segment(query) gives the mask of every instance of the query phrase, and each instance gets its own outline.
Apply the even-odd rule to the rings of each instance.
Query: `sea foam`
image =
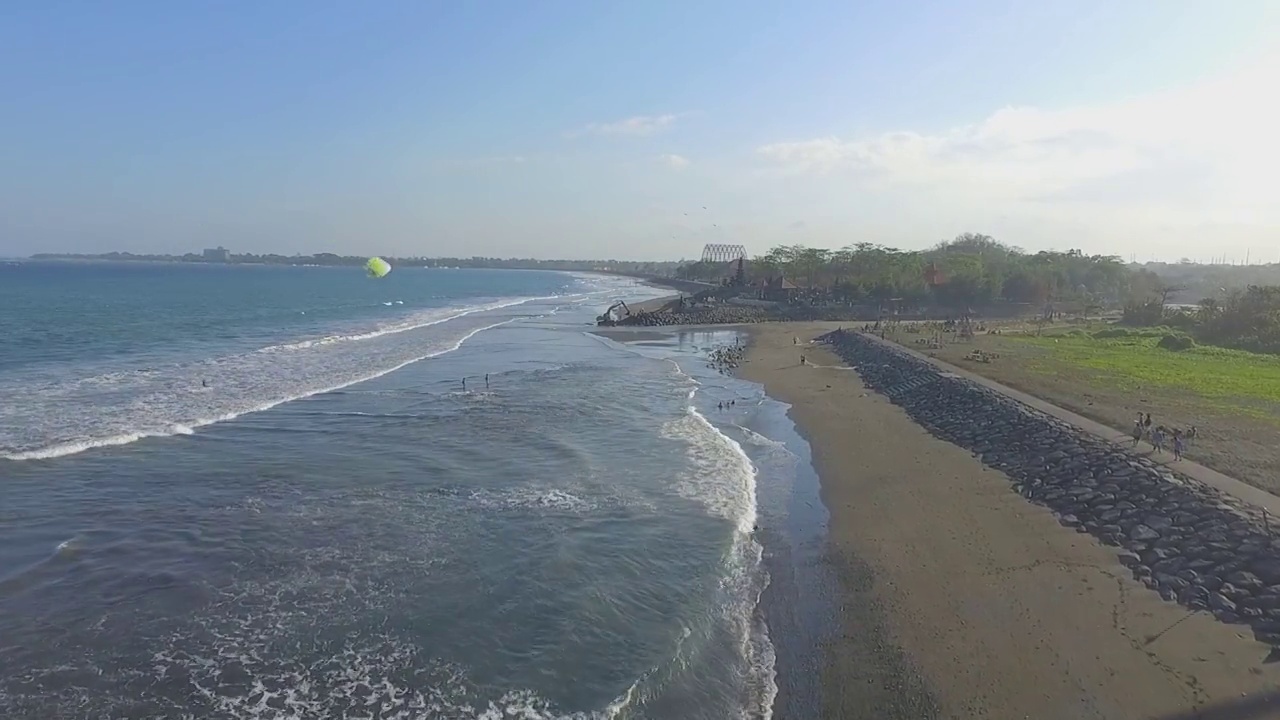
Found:
[[[193,434],[198,428],[273,408],[277,405],[371,380],[419,361],[452,352],[476,334],[519,320],[522,315],[491,323],[470,316],[552,298],[512,298],[476,306],[453,308],[367,333],[326,337],[270,346],[251,352],[125,372],[110,372],[86,377],[1,387],[6,401],[0,408],[0,459],[15,461],[39,460],[66,456],[96,448],[126,445],[146,438]],[[411,331],[435,328],[428,337]]]

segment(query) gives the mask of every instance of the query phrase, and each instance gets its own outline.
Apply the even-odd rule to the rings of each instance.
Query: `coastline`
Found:
[[[670,356],[688,370],[621,352],[583,334],[600,296],[637,292],[632,283],[588,283],[577,298],[531,291],[542,300],[474,310],[443,278],[415,298],[461,305],[458,317],[394,332],[342,336],[274,330],[249,353],[198,343],[172,366],[151,359],[136,385],[111,377],[109,403],[91,404],[77,383],[105,372],[86,358],[57,388],[80,403],[75,417],[124,432],[151,427],[114,412],[121,397],[150,412],[194,413],[244,395],[263,403],[302,389],[278,406],[218,421],[46,459],[1,461],[0,507],[30,521],[4,527],[0,603],[0,717],[9,718],[159,716],[245,716],[295,711],[319,717],[344,717],[377,707],[381,714],[522,717],[639,715],[718,719],[740,704],[759,718],[774,696],[770,639],[758,632],[759,548],[752,533],[754,479],[743,453],[776,454],[773,446],[740,430],[761,391],[703,366],[701,338],[678,348],[639,347],[637,355]],[[226,275],[246,285],[218,285],[228,322],[248,316],[235,303],[256,280],[248,269]],[[312,294],[286,294],[282,307],[315,318]],[[24,403],[29,427],[62,414]],[[739,398],[737,414],[711,411],[728,392]],[[159,393],[147,381],[174,378],[175,392]],[[70,354],[93,336],[68,332]],[[113,270],[94,277],[129,292]],[[353,314],[376,319],[386,313],[380,305]],[[564,279],[531,277],[553,291]],[[211,367],[224,371],[205,386],[200,379]],[[175,305],[158,294],[156,315]],[[163,408],[146,403],[157,395],[173,402]],[[157,334],[166,346],[185,336]],[[514,295],[528,282],[513,278]]]
[[[1276,669],[1262,664],[1269,648],[1251,639],[1249,631],[1165,602],[1130,576],[1112,551],[1090,537],[1062,526],[1047,509],[1031,504],[1010,489],[1008,480],[959,447],[931,436],[900,409],[864,387],[859,377],[822,346],[793,346],[834,328],[828,323],[766,323],[741,329],[750,339],[745,363],[736,374],[763,386],[770,397],[790,405],[789,415],[809,445],[828,511],[827,560],[839,578],[839,627],[824,648],[821,707],[823,717],[1016,717],[1061,718],[1163,717],[1276,687]],[[799,366],[798,356],[803,350],[816,367]]]
[[[763,386],[709,365],[708,351],[747,341],[739,326],[665,326],[653,328],[640,327],[596,328],[587,333],[628,347],[633,352],[661,358],[676,349],[693,364],[685,369],[699,378],[704,417],[729,441],[736,443],[754,467],[755,516],[752,537],[760,549],[760,586],[751,611],[754,625],[751,646],[756,659],[768,658],[758,679],[773,687],[768,708],[756,708],[745,717],[771,717],[778,720],[828,717],[822,706],[822,681],[826,663],[821,649],[834,639],[839,611],[839,582],[825,557],[828,514],[820,498],[819,479],[813,470],[809,446],[787,413],[788,406],[766,395]],[[712,403],[733,399],[739,409],[718,408]],[[902,713],[901,719],[927,717],[918,713]]]

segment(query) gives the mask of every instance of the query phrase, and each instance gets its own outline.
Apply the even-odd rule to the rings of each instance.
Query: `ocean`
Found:
[[[733,331],[650,333],[622,342],[591,333],[595,316],[612,302],[669,294],[624,278],[567,273],[399,268],[380,281],[340,268],[22,262],[0,267],[0,674],[0,718],[769,718],[777,704],[813,702],[817,679],[803,652],[822,633],[793,584],[795,556],[815,553],[824,519],[803,440],[761,388],[709,368],[706,352],[741,341]]]

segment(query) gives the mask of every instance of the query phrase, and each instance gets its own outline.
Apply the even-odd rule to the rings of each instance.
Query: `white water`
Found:
[[[145,438],[189,434],[197,428],[265,410],[281,404],[374,379],[421,360],[452,352],[477,333],[513,322],[517,317],[473,328],[453,322],[475,313],[520,305],[540,298],[523,298],[452,310],[450,315],[358,336],[348,336],[316,344],[276,345],[256,351],[151,369],[0,389],[6,401],[0,408],[0,458],[15,461],[56,458],[95,448],[129,444]],[[439,332],[428,337],[405,337],[407,331],[442,325]]]
[[[730,547],[724,558],[726,572],[720,585],[730,599],[723,609],[725,621],[731,626],[739,644],[739,651],[747,666],[744,705],[741,709],[741,718],[753,720],[769,720],[777,692],[774,648],[765,623],[757,614],[760,597],[767,583],[763,576],[763,547],[755,540],[754,532],[757,520],[757,469],[739,443],[721,431],[696,408],[694,401],[700,383],[686,373],[672,360],[677,373],[692,384],[686,414],[663,425],[663,437],[687,442],[690,468],[677,479],[676,490],[683,496],[701,503],[712,513],[733,523],[734,529]]]
[[[540,300],[556,299],[555,296],[535,297],[508,299],[461,309],[457,308],[440,308],[422,313],[407,321],[380,327],[376,330],[364,333],[345,335],[334,335],[271,346],[262,348],[257,352],[275,352],[291,350],[301,350],[329,344],[375,339],[384,336],[416,330],[436,325],[479,312],[495,310]]]

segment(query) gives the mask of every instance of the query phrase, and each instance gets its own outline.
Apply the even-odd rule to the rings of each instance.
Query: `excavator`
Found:
[[[611,325],[615,323],[620,322],[623,318],[631,316],[631,312],[625,302],[620,300],[608,308],[605,313],[597,317],[597,325]],[[619,311],[620,310],[615,316],[615,311]]]

